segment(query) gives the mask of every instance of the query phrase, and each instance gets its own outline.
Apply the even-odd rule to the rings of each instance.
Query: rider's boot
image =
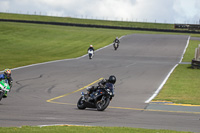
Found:
[[[7,98],[7,92],[5,92],[5,95],[4,93],[3,98]]]

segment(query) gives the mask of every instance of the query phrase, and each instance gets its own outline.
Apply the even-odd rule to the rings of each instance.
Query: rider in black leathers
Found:
[[[116,50],[119,46],[120,41],[118,37],[116,37],[116,38],[113,42],[113,46],[116,47],[114,46],[115,44],[116,43],[117,43],[117,47]]]
[[[102,88],[108,87],[110,89],[114,89],[114,85],[116,81],[116,77],[113,75],[112,75],[108,78],[110,79],[104,79],[98,83],[98,86],[94,86],[87,88],[87,91],[88,101],[92,99],[92,97],[90,97],[90,93],[91,94],[97,90],[97,89]],[[112,84],[107,86],[106,87],[107,84]]]
[[[93,45],[90,45],[90,46],[87,51],[88,52],[90,50],[94,51]]]
[[[120,42],[118,37],[116,37],[116,39],[112,42],[117,43],[119,44]]]

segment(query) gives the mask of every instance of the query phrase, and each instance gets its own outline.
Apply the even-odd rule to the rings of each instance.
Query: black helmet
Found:
[[[113,75],[111,75],[108,80],[110,83],[115,84],[116,81],[116,77]]]

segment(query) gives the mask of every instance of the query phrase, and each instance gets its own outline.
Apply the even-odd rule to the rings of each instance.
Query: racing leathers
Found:
[[[96,91],[98,90],[96,89],[107,88],[105,89],[110,89],[113,94],[114,97],[114,88],[115,88],[114,84],[110,83],[108,79],[104,79],[98,83],[98,86],[94,86],[87,88],[87,92],[88,100],[89,101],[93,99],[92,93]]]
[[[10,89],[11,89],[13,81],[12,77],[6,77],[6,75],[4,74],[0,74],[0,81],[3,80],[7,79],[8,81],[8,85],[9,83]],[[7,96],[7,92],[5,92],[4,97],[5,99]]]

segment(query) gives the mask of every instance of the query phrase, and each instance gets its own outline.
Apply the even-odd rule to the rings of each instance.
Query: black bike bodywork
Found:
[[[113,44],[114,49],[117,50],[119,46],[119,43],[115,42]]]
[[[78,109],[92,108],[96,108],[98,111],[102,111],[106,109],[108,106],[114,95],[112,90],[108,88],[100,88],[98,89],[94,92],[93,92],[89,98],[86,93],[85,95],[82,91],[82,95],[78,101],[77,105]]]

